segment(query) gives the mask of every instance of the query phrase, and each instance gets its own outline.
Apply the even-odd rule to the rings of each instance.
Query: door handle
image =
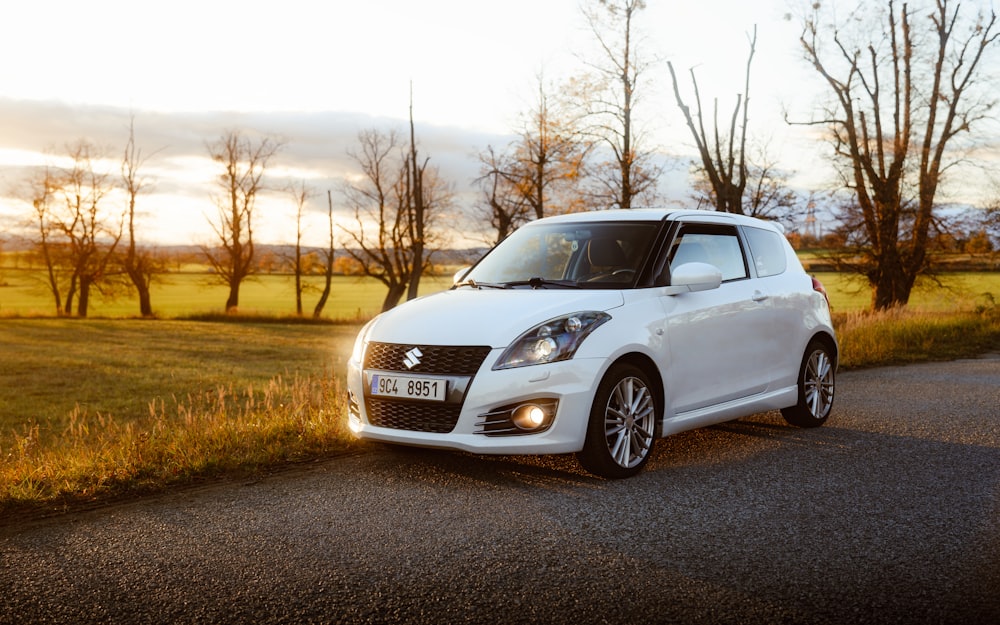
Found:
[[[768,295],[758,290],[753,293],[752,300],[755,302],[760,302],[765,301],[768,297]]]

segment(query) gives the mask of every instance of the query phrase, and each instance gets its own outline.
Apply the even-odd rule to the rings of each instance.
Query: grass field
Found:
[[[92,311],[92,319],[56,317],[44,312],[46,298],[5,272],[0,290],[0,517],[26,510],[61,508],[222,474],[254,472],[294,460],[321,457],[352,445],[345,428],[344,366],[360,323],[379,308],[385,289],[375,281],[339,278],[326,315],[350,322],[310,324],[258,320],[246,314],[247,308],[278,317],[294,311],[290,276],[268,276],[247,285],[240,323],[192,321],[169,317],[221,311],[225,288],[204,286],[192,273],[173,277],[154,291],[153,300],[161,318],[148,320],[130,318],[133,301],[106,302]],[[960,357],[1000,348],[1000,274],[953,274],[944,287],[918,290],[911,310],[867,314],[868,293],[837,273],[820,275],[831,294],[844,367],[860,367]],[[445,287],[450,279],[440,278],[426,284],[427,292]],[[48,316],[28,317],[34,309]]]
[[[173,403],[229,386],[241,391],[251,386],[261,388],[277,376],[289,379],[341,374],[359,325],[328,324],[314,325],[273,323],[211,323],[170,320],[50,319],[0,319],[0,390],[0,431],[7,431],[31,420],[57,430],[65,425],[70,412],[110,415],[117,419],[140,420],[148,416],[150,403]]]
[[[171,318],[222,312],[228,293],[228,288],[211,281],[209,274],[195,272],[165,274],[152,288],[152,301],[156,317]],[[927,311],[954,311],[957,302],[987,305],[1000,299],[1000,272],[942,273],[940,284],[929,282],[918,285],[911,300],[911,307]],[[41,272],[0,268],[0,317],[54,315],[54,302],[44,289]],[[348,276],[335,276],[331,295],[322,315],[329,319],[355,321],[369,318],[379,311],[386,291],[384,285],[374,279]],[[248,314],[293,315],[295,311],[294,281],[290,275],[261,275],[245,282],[241,289],[241,312]],[[871,297],[869,288],[855,277],[837,273],[816,273],[827,289],[835,312],[852,312],[869,309]],[[113,299],[94,296],[88,316],[112,318],[138,316],[138,303],[134,295],[125,294]],[[304,313],[309,316],[319,296],[322,278],[312,277],[307,280],[308,288],[303,297]],[[449,288],[451,275],[427,276],[422,280],[420,294],[426,294]]]
[[[359,324],[214,323],[170,320],[33,318],[0,320],[0,468],[0,512],[63,506],[158,488],[221,473],[246,473],[299,459],[319,457],[349,446],[341,378]]]
[[[960,272],[940,274],[940,284],[928,281],[918,284],[911,297],[909,308],[930,312],[949,312],[961,308],[972,308],[1000,303],[1000,272]],[[867,310],[871,307],[871,290],[859,277],[837,273],[816,273],[815,276],[825,285],[835,312],[853,312]]]
[[[151,287],[151,298],[155,316],[170,318],[224,311],[228,288],[213,281],[210,275],[197,272],[163,274]],[[45,289],[40,271],[0,269],[0,316],[21,316],[54,315],[54,301]],[[330,319],[353,320],[369,318],[379,311],[386,292],[384,285],[374,279],[349,276],[334,276],[331,294],[322,315]],[[261,275],[248,280],[240,288],[240,311],[249,314],[291,315],[295,313],[294,277],[287,275]],[[96,294],[92,299],[87,316],[108,318],[139,316],[138,301],[134,295],[123,294],[113,299]],[[306,279],[307,289],[303,295],[304,314],[311,315],[323,284],[322,277],[310,277]],[[451,283],[451,275],[425,277],[421,282],[421,295],[447,288]]]

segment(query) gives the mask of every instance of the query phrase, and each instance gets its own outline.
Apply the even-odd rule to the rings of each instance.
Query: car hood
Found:
[[[368,337],[371,341],[428,345],[488,345],[495,348],[506,347],[523,333],[538,324],[564,314],[585,311],[606,311],[622,305],[624,301],[622,293],[616,290],[598,290],[580,291],[561,289],[510,289],[506,290],[461,288],[442,292],[412,300],[380,315],[372,325]]]

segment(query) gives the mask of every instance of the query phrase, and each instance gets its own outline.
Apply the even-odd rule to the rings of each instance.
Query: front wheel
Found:
[[[832,408],[835,388],[835,374],[836,362],[826,344],[815,339],[808,346],[802,362],[798,378],[798,403],[794,406],[782,409],[782,415],[789,424],[801,427],[819,427],[826,421]]]
[[[637,474],[650,459],[655,433],[656,407],[648,377],[641,369],[629,364],[619,364],[612,367],[599,385],[590,414],[584,448],[578,455],[581,465],[590,472],[608,478],[625,478]]]

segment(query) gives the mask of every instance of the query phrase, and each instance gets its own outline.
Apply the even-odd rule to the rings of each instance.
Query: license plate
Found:
[[[371,379],[370,392],[372,396],[391,397],[437,401],[445,401],[447,394],[447,385],[446,380],[394,375],[374,374]]]

